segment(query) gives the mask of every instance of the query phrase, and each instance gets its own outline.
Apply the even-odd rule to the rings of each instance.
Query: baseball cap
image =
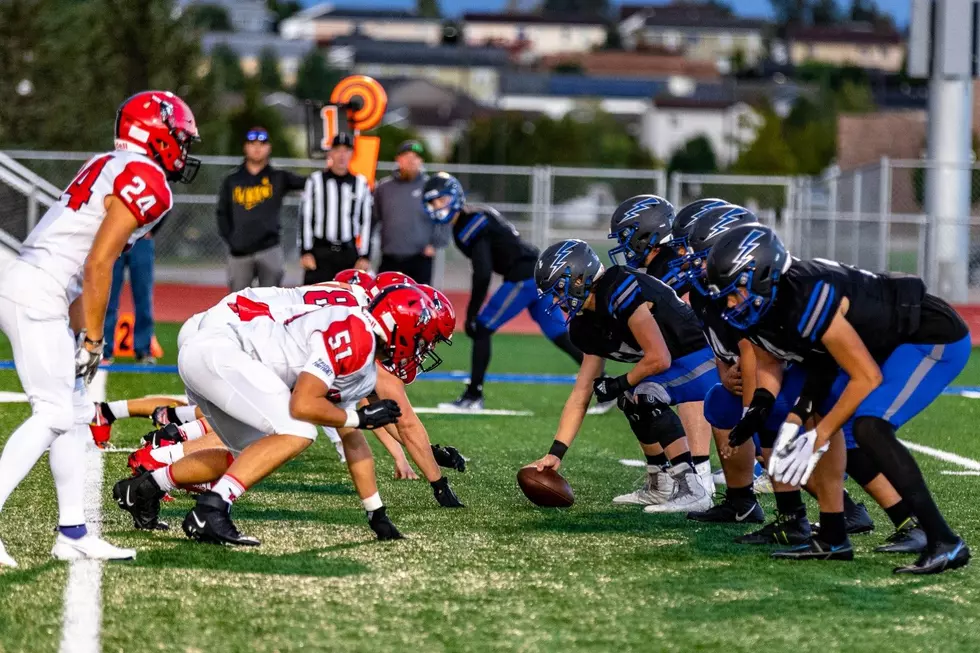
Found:
[[[352,138],[349,134],[343,132],[339,132],[333,139],[331,144],[331,148],[335,148],[339,146],[345,146],[352,149],[354,148],[354,142]]]
[[[401,143],[396,150],[396,156],[406,152],[413,152],[421,157],[424,156],[424,149],[421,143],[415,140],[408,140]]]

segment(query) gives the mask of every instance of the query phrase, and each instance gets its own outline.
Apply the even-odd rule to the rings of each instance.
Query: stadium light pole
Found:
[[[978,26],[977,0],[912,0],[908,65],[909,76],[929,79],[928,133],[928,167],[926,171],[926,210],[929,222],[927,246],[927,279],[932,291],[954,302],[965,302],[968,298],[971,195],[973,78],[977,73],[975,44]]]

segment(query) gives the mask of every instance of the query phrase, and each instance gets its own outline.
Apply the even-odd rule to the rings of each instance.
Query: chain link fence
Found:
[[[957,215],[944,195],[933,196],[936,216],[926,212],[928,180],[935,178],[935,189],[973,189],[969,205],[980,208],[980,166],[959,168],[922,161],[882,160],[875,164],[845,171],[833,167],[820,177],[804,178],[760,176],[672,174],[669,181],[663,171],[547,167],[447,165],[443,168],[461,179],[471,202],[493,204],[532,243],[540,248],[563,238],[583,238],[604,256],[610,245],[607,220],[619,202],[635,194],[652,193],[667,197],[678,207],[701,197],[720,197],[753,210],[763,222],[777,228],[795,256],[803,258],[823,257],[871,270],[892,270],[923,276],[932,291],[956,301],[980,302],[980,217]],[[201,171],[192,186],[175,186],[175,205],[157,238],[157,279],[164,281],[224,286],[226,248],[218,235],[215,217],[216,193],[223,179],[241,160],[236,157],[204,157]],[[0,175],[0,232],[19,240],[26,236],[52,197],[69,183],[89,153],[19,151],[0,153],[0,172],[14,170],[12,179]],[[284,247],[289,265],[287,283],[299,281],[297,230],[299,219],[299,196],[286,198],[281,215]],[[449,289],[469,287],[470,265],[453,246],[441,252],[436,265],[437,282]],[[275,165],[306,175],[323,165],[321,160],[276,160]],[[378,178],[390,173],[393,163],[381,163]]]

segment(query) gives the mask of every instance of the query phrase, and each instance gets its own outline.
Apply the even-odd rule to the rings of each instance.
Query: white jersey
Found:
[[[84,264],[106,213],[104,202],[110,194],[123,202],[140,224],[129,239],[130,245],[144,236],[172,207],[172,196],[164,171],[152,159],[141,153],[119,150],[96,156],[86,163],[55,204],[50,207],[23,243],[18,259],[41,271],[55,282],[43,279],[37,283],[51,289],[56,284],[66,295],[69,304],[80,295]],[[36,288],[25,288],[28,294]],[[23,297],[11,297],[23,301]]]
[[[376,383],[375,349],[376,345],[375,324],[370,315],[360,307],[306,305],[294,308],[296,313],[286,320],[256,319],[226,326],[236,334],[246,352],[269,368],[292,390],[300,373],[307,372],[321,379],[329,387],[328,399],[340,405],[352,405],[372,392]]]
[[[335,284],[329,283],[288,288],[272,287],[249,288],[227,295],[214,306],[206,311],[200,319],[198,328],[206,328],[217,325],[241,322],[265,315],[277,320],[287,319],[298,311],[305,311],[304,306],[354,306],[367,307],[371,300],[364,288],[354,285]]]

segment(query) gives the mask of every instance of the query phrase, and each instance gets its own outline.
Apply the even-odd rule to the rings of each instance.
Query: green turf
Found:
[[[578,495],[575,507],[561,511],[532,508],[520,494],[514,479],[517,468],[543,454],[550,442],[568,387],[490,384],[486,390],[490,407],[532,410],[534,417],[425,416],[432,441],[457,445],[471,461],[467,473],[449,475],[467,509],[450,512],[437,507],[425,482],[393,481],[390,459],[376,446],[382,496],[408,541],[375,543],[344,469],[325,439],[242,498],[234,510],[240,528],[264,540],[258,549],[242,550],[202,546],[187,541],[180,533],[135,533],[109,498],[109,485],[126,473],[124,454],[107,454],[103,531],[113,541],[140,549],[136,563],[106,565],[103,586],[103,650],[108,651],[545,651],[905,651],[980,651],[980,580],[974,568],[926,579],[895,578],[890,567],[905,560],[870,552],[890,530],[885,514],[872,507],[879,531],[854,539],[859,559],[853,563],[775,563],[767,558],[768,549],[739,547],[730,542],[744,527],[695,525],[678,516],[652,516],[610,505],[610,498],[630,487],[638,474],[617,461],[638,456],[635,441],[620,414],[590,418],[562,468]],[[52,651],[58,647],[66,568],[47,559],[56,509],[45,458],[9,501],[0,518],[0,534],[23,568],[0,573],[0,651]],[[976,400],[945,396],[902,431],[911,440],[980,460],[980,443],[973,434],[980,412]],[[950,520],[970,541],[980,542],[980,511],[972,500],[977,478],[939,474],[956,466],[926,457],[918,458]],[[541,337],[496,337],[492,371],[570,373],[575,368]],[[113,373],[109,378],[109,398],[180,391],[177,376]],[[426,407],[456,395],[459,384],[421,382],[410,387],[413,403]],[[0,405],[0,443],[26,415],[26,405]],[[147,424],[131,420],[114,428],[118,446],[133,445]],[[446,369],[467,369],[468,348],[465,337],[446,354]],[[184,495],[164,508],[164,517],[176,526],[192,504]],[[980,383],[980,360],[975,356],[959,382]],[[163,325],[158,334],[171,356],[175,329]],[[0,390],[18,389],[12,372],[1,372]]]

